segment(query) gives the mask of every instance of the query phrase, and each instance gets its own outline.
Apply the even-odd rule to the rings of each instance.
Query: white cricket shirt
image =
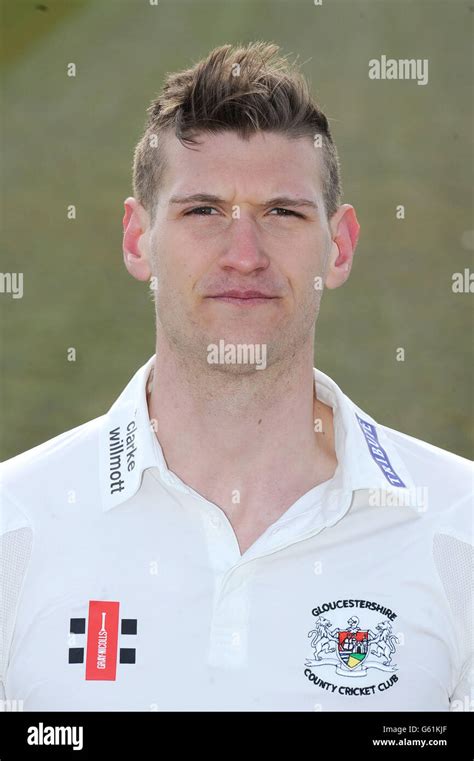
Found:
[[[223,511],[184,483],[168,469],[147,408],[146,383],[155,359],[151,357],[136,373],[108,413],[6,461],[2,466],[1,675],[7,709],[39,710],[228,711],[422,711],[472,710],[472,462],[379,424],[355,405],[327,375],[314,369],[317,397],[333,408],[337,467],[334,477],[305,493],[241,555],[234,531]]]

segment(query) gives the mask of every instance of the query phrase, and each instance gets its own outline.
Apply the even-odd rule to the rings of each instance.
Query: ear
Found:
[[[353,258],[359,235],[360,228],[354,208],[349,204],[343,204],[338,209],[329,222],[332,240],[331,247],[326,268],[325,287],[332,289],[341,286],[348,278],[351,270]]]
[[[150,228],[150,224],[149,215],[140,203],[134,197],[129,197],[124,201],[125,213],[123,219],[123,254],[125,266],[130,274],[138,280],[143,281],[149,280],[152,274],[150,264],[149,238]]]

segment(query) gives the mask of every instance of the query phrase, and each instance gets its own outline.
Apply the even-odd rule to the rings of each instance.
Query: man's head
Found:
[[[358,232],[358,224],[352,206],[340,206],[341,189],[338,159],[326,117],[312,99],[303,76],[278,55],[278,46],[255,42],[243,48],[221,47],[190,69],[169,76],[160,96],[151,104],[145,132],[135,150],[133,182],[135,197],[126,200],[124,254],[127,269],[140,280],[151,279],[155,292],[158,341],[163,340],[176,352],[206,363],[209,343],[265,343],[269,365],[313,345],[314,329],[322,293],[322,284],[335,288],[347,279]],[[251,292],[259,292],[268,298],[236,301],[235,295],[251,296]],[[224,367],[241,373],[244,368]]]
[[[192,145],[196,135],[202,132],[235,132],[244,138],[261,131],[275,132],[289,138],[306,137],[319,148],[320,169],[324,202],[328,219],[332,216],[339,206],[342,192],[338,156],[326,117],[312,98],[306,81],[296,68],[292,68],[285,58],[278,56],[278,46],[259,42],[243,47],[222,46],[212,51],[206,58],[187,70],[169,75],[160,96],[154,100],[148,109],[149,116],[144,133],[135,150],[133,170],[134,196],[153,217],[160,190],[160,184],[166,165],[166,152],[162,144],[164,135],[169,131],[185,144]]]

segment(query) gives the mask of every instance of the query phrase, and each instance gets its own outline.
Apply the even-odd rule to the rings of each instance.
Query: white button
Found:
[[[217,528],[219,528],[221,525],[221,520],[219,517],[215,516],[214,516],[210,518],[209,521],[212,527]]]

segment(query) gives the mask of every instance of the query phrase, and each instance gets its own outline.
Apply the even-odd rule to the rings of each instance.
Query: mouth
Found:
[[[279,298],[259,291],[247,290],[248,291],[238,290],[230,290],[218,294],[206,297],[215,300],[230,303],[236,305],[249,306],[268,303]]]

